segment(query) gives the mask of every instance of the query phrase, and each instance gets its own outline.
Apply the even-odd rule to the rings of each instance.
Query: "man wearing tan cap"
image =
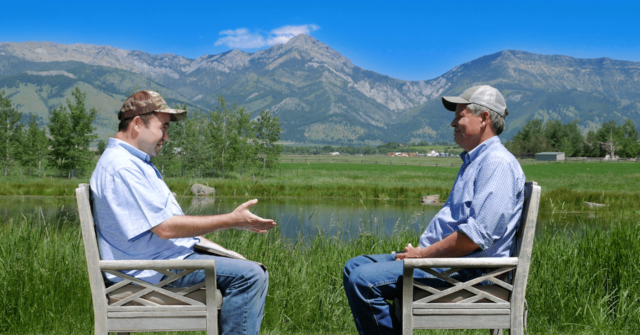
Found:
[[[343,284],[359,334],[393,334],[397,332],[400,323],[391,317],[389,301],[401,296],[401,285],[396,284],[402,279],[403,263],[397,261],[408,258],[475,257],[510,257],[513,245],[513,239],[519,223],[524,197],[525,176],[516,159],[501,143],[498,136],[504,128],[507,111],[505,100],[498,90],[488,85],[470,87],[458,97],[442,97],[445,109],[456,113],[452,123],[455,142],[465,150],[461,155],[463,162],[448,199],[442,208],[432,220],[420,239],[420,246],[415,248],[410,244],[400,254],[364,255],[353,258],[346,263],[343,274]],[[434,287],[446,287],[447,283],[419,269],[414,269],[415,281]],[[453,278],[462,282],[477,278],[485,273],[480,269],[464,269],[452,274]],[[433,269],[442,272],[448,269]]]
[[[263,233],[275,226],[274,221],[261,218],[251,213],[248,208],[258,203],[255,199],[241,205],[230,214],[203,216],[186,216],[159,173],[150,161],[150,157],[155,157],[168,139],[167,130],[171,121],[178,121],[186,117],[187,111],[170,108],[158,93],[151,91],[138,91],[125,101],[118,115],[120,121],[119,130],[109,142],[92,175],[90,182],[98,242],[102,260],[202,259],[208,257],[216,260],[217,287],[222,291],[224,301],[221,312],[220,326],[223,334],[259,334],[268,284],[268,273],[254,262],[194,253],[194,245],[205,240],[201,235],[220,230],[233,228]],[[204,271],[195,271],[170,284],[176,287],[189,287],[204,281]],[[125,271],[129,275],[156,285],[165,275],[154,271]],[[117,277],[107,274],[108,283],[119,281]]]

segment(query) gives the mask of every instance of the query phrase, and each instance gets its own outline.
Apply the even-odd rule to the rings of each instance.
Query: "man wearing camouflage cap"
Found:
[[[222,292],[224,301],[220,315],[220,326],[223,334],[259,334],[268,284],[268,273],[254,262],[194,253],[194,246],[200,242],[212,243],[200,236],[214,231],[233,228],[263,233],[275,226],[274,221],[261,218],[251,213],[248,208],[258,202],[254,199],[241,205],[230,214],[203,216],[188,216],[184,214],[175,198],[149,159],[157,155],[165,141],[169,140],[167,130],[171,121],[178,121],[186,117],[187,111],[170,108],[158,93],[151,91],[139,91],[130,96],[124,103],[118,115],[120,121],[119,130],[109,142],[93,173],[90,181],[94,215],[100,252],[102,260],[131,260],[194,259],[213,258],[216,263],[217,286]],[[170,284],[176,287],[189,287],[204,281],[204,271],[195,271]],[[129,275],[156,285],[165,275],[154,271],[125,271]],[[107,274],[108,283],[119,281],[117,277]]]
[[[502,145],[498,136],[503,130],[508,112],[504,98],[497,89],[487,85],[470,87],[457,97],[441,97],[446,109],[456,113],[451,125],[454,130],[454,141],[465,150],[460,156],[463,162],[453,187],[446,202],[421,236],[419,247],[415,248],[409,243],[402,254],[364,255],[353,258],[346,263],[343,274],[343,284],[359,334],[393,334],[399,331],[399,321],[391,317],[389,301],[402,296],[401,282],[404,264],[396,261],[408,258],[478,257],[510,257],[515,233],[519,224],[524,198],[525,175],[515,157]],[[414,269],[415,281],[433,287],[447,287],[447,283],[419,269]],[[456,280],[464,282],[485,274],[483,269],[464,269],[450,275]],[[448,269],[433,269],[442,272]]]

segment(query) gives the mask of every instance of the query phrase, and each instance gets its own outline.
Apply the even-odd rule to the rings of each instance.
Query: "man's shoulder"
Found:
[[[94,171],[94,175],[99,174],[105,174],[111,176],[117,175],[120,171],[121,172],[133,169],[139,169],[139,168],[132,158],[133,156],[125,150],[114,148],[107,148],[102,155],[99,160]]]
[[[500,166],[504,167],[508,166],[515,174],[524,176],[522,169],[518,161],[515,157],[507,148],[502,145],[503,144],[499,142],[492,145],[491,149],[485,151],[482,159],[483,163],[482,164],[486,164],[494,166]]]
[[[499,142],[496,142],[491,148],[485,152],[485,159],[498,159],[512,163],[517,163],[517,160],[513,154],[509,152],[507,148]]]

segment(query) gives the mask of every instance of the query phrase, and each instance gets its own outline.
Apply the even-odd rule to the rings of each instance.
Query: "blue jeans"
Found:
[[[359,334],[401,334],[401,322],[392,317],[391,306],[386,300],[392,300],[403,295],[401,282],[403,273],[403,261],[395,261],[395,256],[391,254],[383,254],[381,255],[363,255],[350,259],[345,265],[343,275],[343,283],[345,291],[354,319]],[[414,277],[417,281],[432,287],[447,287],[451,285],[419,269],[414,269]],[[466,282],[466,277],[456,273],[450,277]]]
[[[217,287],[221,292],[223,297],[223,303],[220,315],[220,327],[222,335],[237,334],[259,334],[268,286],[268,273],[259,266],[252,262],[204,254],[195,253],[184,258],[193,260],[200,259],[215,259]],[[205,277],[204,270],[197,270],[168,285],[170,287],[189,287],[204,281]]]

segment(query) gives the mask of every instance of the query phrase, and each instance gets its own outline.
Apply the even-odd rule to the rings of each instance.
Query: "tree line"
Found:
[[[93,153],[89,151],[90,142],[96,139],[95,127],[91,126],[98,111],[93,107],[88,110],[85,105],[86,95],[77,88],[72,93],[73,99],[67,99],[67,104],[53,108],[49,113],[48,135],[47,128],[39,126],[35,115],[29,115],[29,120],[26,125],[20,122],[24,115],[15,109],[4,91],[0,91],[0,163],[3,167],[5,176],[9,174],[10,169],[24,169],[30,175],[43,176],[46,166],[55,169],[62,175],[76,176],[85,173],[88,168],[92,167]]]
[[[206,113],[199,110],[192,111],[183,121],[170,125],[168,132],[169,138],[158,156],[151,160],[165,176],[226,177],[229,172],[239,174],[241,178],[246,174],[260,172],[264,174],[268,170],[276,167],[283,147],[275,142],[280,140],[281,126],[280,120],[267,110],[262,110],[259,116],[252,120],[249,113],[242,107],[238,107],[235,103],[230,106],[226,103],[223,96],[217,97],[218,105]],[[185,109],[187,105],[180,107]]]
[[[182,121],[171,125],[168,131],[170,138],[165,144],[159,155],[151,161],[167,176],[196,176],[223,177],[230,172],[248,173],[263,172],[276,166],[282,147],[275,143],[280,139],[281,123],[271,112],[263,110],[254,120],[250,120],[250,114],[235,105],[228,106],[221,95],[218,99],[219,104],[208,113],[197,110]],[[72,99],[67,99],[66,104],[50,109],[48,126],[39,127],[36,115],[29,115],[27,124],[23,123],[23,114],[16,109],[4,91],[0,91],[0,161],[6,177],[12,170],[20,170],[30,175],[44,176],[46,167],[57,171],[60,176],[71,177],[90,174],[95,165],[96,154],[100,154],[106,149],[106,142],[98,141],[98,151],[89,150],[90,144],[97,139],[96,129],[93,125],[97,112],[96,107],[85,106],[86,94],[76,87],[72,93]]]
[[[531,119],[523,127],[510,141],[506,142],[505,146],[517,157],[530,156],[540,152],[564,152],[566,157],[603,157],[607,156],[628,158],[637,156],[640,151],[639,134],[632,120],[626,119],[620,126],[614,120],[603,123],[597,130],[589,130],[583,135],[578,126],[578,119],[563,125],[558,119],[544,123],[541,119]]]

